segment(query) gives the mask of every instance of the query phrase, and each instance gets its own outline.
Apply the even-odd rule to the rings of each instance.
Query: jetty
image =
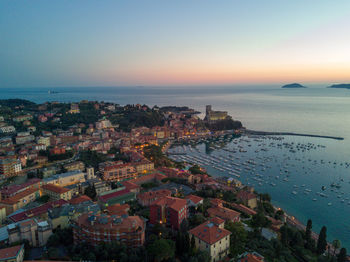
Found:
[[[318,138],[322,138],[338,140],[344,140],[344,138],[342,137],[331,136],[321,135],[307,134],[288,132],[276,132],[262,131],[250,130],[247,129],[242,131],[242,133],[249,135],[260,135],[264,136],[275,135],[280,135],[297,136],[314,137]]]

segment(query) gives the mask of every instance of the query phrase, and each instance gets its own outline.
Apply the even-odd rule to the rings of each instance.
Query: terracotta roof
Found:
[[[177,198],[168,196],[161,198],[153,202],[152,205],[166,206],[174,210],[179,211],[183,208],[186,208],[187,204],[187,201],[184,199]]]
[[[5,199],[1,201],[0,202],[0,203],[14,205],[12,204],[16,204],[19,201],[25,197],[34,193],[40,190],[37,188],[29,188],[9,198]]]
[[[8,248],[0,249],[0,260],[4,260],[12,258],[15,258],[18,254],[21,249],[25,247],[22,245],[18,245],[16,246],[10,247]]]
[[[49,202],[42,205],[38,207],[18,213],[14,215],[9,217],[12,221],[16,222],[24,220],[29,218],[38,216],[45,213],[50,209],[54,207],[58,207],[68,203],[68,202],[62,199],[59,200],[50,202]]]
[[[62,194],[67,192],[71,190],[68,189],[63,187],[57,186],[53,184],[45,184],[47,185],[43,185],[42,187],[44,190],[48,190],[58,194]]]
[[[127,204],[122,204],[124,205],[119,204],[115,204],[107,207],[107,212],[111,215],[119,215],[117,216],[127,215],[130,208],[131,207]]]
[[[211,199],[210,202],[211,205],[214,206],[222,206],[222,203],[225,202],[220,199],[214,198],[216,199]]]
[[[11,195],[14,194],[21,189],[28,187],[37,183],[40,183],[41,181],[42,180],[37,178],[34,178],[30,179],[26,182],[20,185],[12,185],[5,187],[3,187],[0,191],[3,194]]]
[[[69,201],[70,204],[75,205],[85,202],[92,201],[92,199],[86,195],[81,195],[81,196],[74,198],[70,200]]]
[[[204,199],[198,196],[194,195],[191,194],[191,195],[186,196],[185,198],[192,201],[194,204],[198,204],[199,202],[203,200]]]
[[[231,234],[231,232],[225,229],[219,227],[213,223],[209,221],[207,221],[202,224],[190,230],[189,233],[193,235],[202,241],[203,241],[211,245],[219,241],[227,236]]]
[[[256,195],[255,194],[248,191],[241,191],[237,193],[237,198],[244,200],[248,200],[256,198]]]
[[[244,257],[239,260],[239,262],[263,262],[264,260],[265,259],[261,256],[255,253],[249,253],[244,256]]]
[[[214,217],[210,219],[211,222],[218,226],[225,222],[226,221],[218,217]]]
[[[82,225],[86,227],[93,227],[95,231],[105,230],[116,230],[120,233],[135,231],[140,229],[144,230],[144,221],[138,216],[133,216],[119,217],[115,215],[105,215],[107,214],[91,215],[86,213],[79,216],[76,223],[80,226]],[[91,225],[91,221],[94,221],[93,225]]]
[[[216,216],[226,220],[233,220],[241,215],[240,214],[240,213],[225,207],[212,207],[207,210],[208,214],[212,217]]]
[[[136,189],[140,189],[140,186],[135,184],[136,183],[134,183],[130,181],[123,181],[122,184],[125,188],[126,186],[126,189],[131,190]]]
[[[166,196],[171,196],[171,191],[166,189],[161,189],[159,190],[146,192],[144,193],[138,194],[137,198],[141,200],[148,200],[156,198],[158,198]]]
[[[254,215],[256,214],[256,210],[255,212],[254,210],[247,207],[241,204],[230,203],[231,206],[236,209],[248,215]]]

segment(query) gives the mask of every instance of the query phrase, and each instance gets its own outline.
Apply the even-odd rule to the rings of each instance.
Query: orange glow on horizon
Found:
[[[126,72],[121,75],[116,76],[113,74],[103,75],[103,80],[113,84],[121,80],[128,82],[134,82],[143,85],[164,85],[209,84],[254,84],[294,82],[350,82],[350,66],[342,65],[335,65],[331,67],[319,65],[315,66],[302,65],[285,66],[277,65],[265,66],[242,66],[241,68],[207,67],[203,66],[193,67],[172,68],[170,69],[165,68],[159,69],[148,69]]]

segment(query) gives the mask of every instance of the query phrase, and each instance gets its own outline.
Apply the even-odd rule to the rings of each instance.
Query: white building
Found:
[[[16,130],[14,126],[2,126],[4,127],[0,127],[0,133],[14,133]]]

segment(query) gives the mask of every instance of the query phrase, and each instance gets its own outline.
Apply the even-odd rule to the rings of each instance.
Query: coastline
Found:
[[[242,131],[242,134],[251,135],[261,135],[263,136],[268,135],[275,135],[294,136],[298,136],[311,137],[322,138],[338,140],[344,140],[344,138],[342,137],[331,136],[321,135],[306,134],[289,132],[268,131],[263,131],[249,130],[247,129]]]
[[[252,135],[261,136],[270,136],[268,135],[275,136],[273,135],[280,136],[295,136],[312,137],[329,139],[338,140],[346,140],[342,137],[319,135],[305,134],[289,132],[275,132],[263,131],[249,130],[242,128],[239,132],[235,132],[232,130],[228,130],[225,132],[221,132],[218,134],[211,134],[210,137],[213,138],[225,134],[234,134],[246,136]],[[301,222],[300,218],[291,211],[283,208],[278,204],[273,204],[274,209],[281,209],[284,211],[286,220],[284,222],[288,225],[297,228],[298,230],[305,231],[306,227],[306,222]],[[311,235],[313,239],[317,242],[318,237],[318,233],[313,229]],[[333,252],[334,248],[331,242],[327,240],[328,245],[330,250]],[[198,140],[193,138],[187,138],[180,141],[193,140]],[[168,149],[164,152],[168,154]],[[216,180],[216,176],[211,174]],[[336,250],[336,254],[340,251]]]

